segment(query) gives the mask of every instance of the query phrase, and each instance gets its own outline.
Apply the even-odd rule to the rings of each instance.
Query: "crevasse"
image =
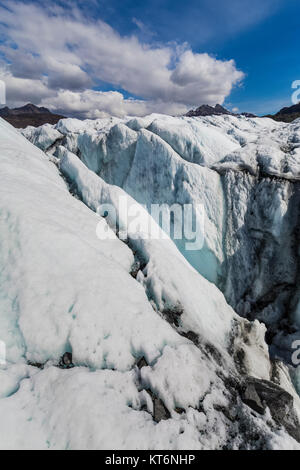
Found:
[[[185,240],[175,240],[176,245],[196,270],[223,291],[228,302],[239,314],[250,319],[257,318],[268,326],[267,340],[275,354],[280,354],[288,362],[292,340],[297,339],[299,324],[299,212],[300,124],[299,120],[290,125],[276,123],[268,119],[252,119],[241,117],[224,116],[201,118],[175,118],[159,115],[152,115],[145,118],[100,120],[79,125],[75,120],[62,120],[51,132],[58,132],[62,135],[58,142],[79,156],[84,163],[107,182],[121,187],[137,201],[150,207],[150,204],[203,204],[205,209],[205,236],[203,249],[197,253],[185,250]],[[44,149],[45,131],[33,130],[25,132],[29,139]],[[50,147],[58,135],[53,135]]]

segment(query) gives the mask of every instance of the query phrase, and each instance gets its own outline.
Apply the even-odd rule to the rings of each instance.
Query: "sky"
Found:
[[[8,106],[15,107],[30,102],[68,116],[87,118],[133,115],[140,116],[154,112],[179,115],[202,104],[222,104],[236,112],[252,112],[260,115],[277,112],[282,107],[291,105],[292,83],[300,78],[300,0],[74,0],[40,1],[0,0],[0,79],[6,83]]]

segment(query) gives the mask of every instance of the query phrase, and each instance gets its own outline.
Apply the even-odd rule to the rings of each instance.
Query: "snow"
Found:
[[[173,419],[155,424],[147,411],[138,411],[143,398],[136,386],[134,372],[120,372],[105,370],[91,372],[83,368],[78,368],[68,371],[62,371],[56,368],[50,367],[21,383],[20,391],[9,399],[0,401],[0,407],[2,419],[0,424],[1,448],[8,449],[20,448],[51,449],[107,449],[175,449],[201,449],[198,429],[205,429],[206,423],[202,415],[191,409],[186,419],[180,419],[179,415]]]
[[[21,363],[19,364],[14,364],[8,367],[9,368],[4,368],[4,367],[0,369],[0,399],[9,397],[13,395],[18,391],[20,382],[24,379],[29,377],[37,372],[36,368]]]
[[[172,341],[176,334],[155,315],[152,322],[153,311],[148,302],[143,288],[132,279],[129,272],[134,261],[132,251],[113,234],[114,239],[100,243],[96,236],[98,217],[77,200],[71,197],[55,166],[48,162],[45,156],[30,144],[30,154],[20,150],[29,145],[25,139],[18,140],[14,137],[10,142],[10,151],[1,149],[1,265],[5,267],[1,274],[1,338],[7,345],[7,361],[16,361],[24,357],[32,362],[43,363],[50,359],[58,360],[64,351],[72,348],[75,362],[97,367],[107,363],[107,367],[126,369],[133,365],[136,354],[142,353],[151,360],[159,354],[167,340]],[[147,338],[151,329],[156,340],[147,346]],[[131,301],[127,302],[128,292],[131,292]],[[125,322],[116,321],[119,314]],[[16,164],[18,168],[17,176],[14,170]],[[113,290],[119,295],[110,295]]]
[[[283,126],[269,120],[230,117],[190,119],[153,115],[146,118],[109,119],[90,121],[64,119],[56,125],[22,131],[28,140],[0,119],[0,340],[5,342],[7,364],[0,367],[0,449],[216,449],[229,448],[300,449],[299,445],[285,428],[275,423],[268,411],[262,417],[243,403],[237,390],[248,375],[260,379],[273,380],[268,348],[264,340],[266,329],[259,321],[251,322],[238,316],[228,304],[217,286],[225,273],[236,292],[242,292],[242,283],[252,282],[258,293],[270,279],[262,269],[255,285],[251,276],[251,246],[244,231],[252,190],[261,195],[253,206],[258,226],[264,218],[271,241],[280,246],[287,232],[284,220],[290,217],[291,178],[297,178],[297,148],[280,148],[283,132],[287,142],[297,142],[299,125]],[[168,237],[150,216],[149,204],[156,203],[202,204],[204,209],[205,233],[203,248],[191,255],[182,243]],[[286,179],[272,187],[265,179],[258,187],[254,174],[242,173],[235,165],[239,153],[239,166],[244,160],[241,144],[249,149],[248,167],[285,175]],[[130,230],[125,240],[120,237],[128,219],[120,200],[126,201],[127,209],[139,208],[143,224],[138,229]],[[299,416],[300,402],[285,368],[278,366],[278,383],[294,397],[294,413]],[[120,220],[119,226],[114,226],[114,216],[102,217],[96,213],[100,204],[111,204]],[[160,399],[168,411],[167,419],[155,421],[153,399]],[[66,370],[59,367],[60,358],[65,351],[72,353],[73,368]],[[269,162],[268,146],[263,147],[264,136],[271,135],[277,151]],[[288,170],[281,160],[288,150],[294,158]],[[224,160],[232,164],[224,178],[221,169],[215,170],[215,165],[224,165]],[[147,237],[149,228],[154,227],[161,239]],[[249,234],[258,228],[251,219]],[[137,364],[142,357],[147,363],[140,369]],[[261,207],[267,193],[266,214]],[[240,252],[244,241],[250,252]],[[251,306],[250,296],[241,307]],[[229,207],[233,218],[227,221]],[[105,230],[107,238],[98,237]],[[40,148],[51,150],[46,155]]]
[[[100,449],[113,450],[144,449],[159,450],[214,449],[226,443],[226,420],[219,418],[213,406],[228,406],[228,398],[220,380],[217,384],[220,388],[207,394],[203,401],[203,411],[199,412],[193,406],[197,401],[197,397],[202,396],[205,384],[197,361],[202,359],[199,355],[192,359],[192,366],[188,359],[192,352],[190,346],[182,346],[175,357],[171,349],[167,350],[165,358],[160,361],[149,376],[146,370],[142,379],[156,385],[171,408],[175,404],[185,406],[190,405],[184,414],[175,413],[171,419],[154,423],[149,412],[140,408],[145,401],[144,395],[148,392],[138,390],[136,371],[123,372],[107,370],[99,370],[93,371],[80,367],[66,371],[50,366],[39,372],[22,380],[19,390],[11,397],[0,400],[0,408],[2,419],[0,423],[0,449],[74,449]],[[271,433],[266,423],[260,418],[252,415],[245,409],[245,422],[263,435],[266,442],[266,448],[299,450],[297,443],[282,431]],[[168,360],[174,360],[175,367],[174,372],[180,373],[182,381],[176,382],[170,371]],[[238,448],[242,441],[237,437],[232,440],[233,448]],[[174,397],[170,395],[175,384]],[[167,373],[167,381],[162,380]],[[196,383],[201,386],[198,391]]]
[[[177,348],[175,352],[167,345],[163,355],[153,367],[144,367],[141,371],[141,377],[146,389],[149,388],[161,396],[165,404],[172,413],[177,408],[188,409],[188,407],[197,408],[200,401],[203,400],[207,391],[210,387],[210,381],[212,375],[205,357],[199,349],[195,354],[191,354],[193,346],[188,343]],[[183,366],[185,373],[180,373]],[[169,367],[171,362],[172,368]]]

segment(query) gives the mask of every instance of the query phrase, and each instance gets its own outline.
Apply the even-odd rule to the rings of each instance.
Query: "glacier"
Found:
[[[300,422],[299,369],[292,367],[289,354],[292,342],[299,337],[298,246],[298,189],[300,154],[300,121],[285,125],[266,119],[226,116],[199,118],[181,118],[155,114],[142,118],[86,120],[63,119],[56,125],[17,131],[0,119],[0,263],[0,340],[6,345],[6,363],[0,366],[0,448],[9,449],[300,449]],[[149,212],[150,204],[203,204],[205,217],[204,245],[200,251],[189,252],[183,240],[154,240],[145,238],[142,232],[128,234],[128,240],[122,241],[110,221],[97,213],[98,205],[110,203],[118,211],[118,200],[122,195],[130,205],[139,204],[144,218],[154,223]],[[99,222],[105,227],[110,239],[100,240],[96,233]],[[64,366],[61,359],[66,352],[72,355],[72,367]],[[125,214],[119,213],[121,224]]]
[[[139,203],[147,206],[149,211],[151,204],[203,204],[205,216],[204,245],[200,251],[193,252],[185,248],[186,240],[173,240],[188,262],[203,276],[218,287],[224,294],[227,301],[238,314],[251,320],[258,319],[268,326],[267,340],[273,353],[288,362],[291,355],[291,344],[298,339],[300,301],[298,285],[299,261],[298,251],[300,154],[300,123],[298,119],[291,124],[278,123],[266,118],[249,118],[242,116],[183,117],[179,118],[154,114],[143,118],[89,120],[82,122],[72,119],[63,120],[51,130],[61,132],[60,138],[53,136],[51,153],[59,158],[62,147],[77,155],[86,166],[108,183],[122,188]],[[41,129],[24,131],[27,138],[44,150],[43,141],[38,142]]]

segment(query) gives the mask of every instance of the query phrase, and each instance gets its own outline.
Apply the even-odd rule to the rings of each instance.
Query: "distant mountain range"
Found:
[[[240,114],[231,112],[222,106],[218,104],[214,107],[207,105],[203,105],[194,110],[190,110],[186,115],[188,117],[208,116],[221,115],[228,115],[239,116],[243,115],[247,117],[257,117],[256,115],[249,113],[242,113]]]
[[[280,122],[286,122],[288,123],[293,121],[298,118],[300,118],[300,103],[297,104],[290,107],[286,107],[280,110],[277,114],[273,115],[269,115],[265,116],[273,119]]]
[[[194,110],[190,110],[185,116],[191,117],[206,116],[223,115],[244,116],[253,118],[258,116],[251,113],[243,113],[239,114],[231,112],[222,106],[218,104],[215,107],[207,105],[202,105]],[[286,107],[282,109],[274,115],[268,115],[264,116],[280,122],[285,122],[289,123],[300,117],[300,103],[299,103],[290,107]]]
[[[0,117],[1,117],[17,128],[24,128],[28,126],[32,126],[37,127],[47,123],[51,124],[55,124],[61,119],[65,117],[63,116],[51,113],[47,108],[42,107],[38,107],[32,104],[28,104],[24,106],[19,108],[11,109],[7,107],[0,109]]]
[[[47,123],[52,124],[56,124],[59,120],[65,118],[62,115],[54,114],[44,107],[38,107],[30,103],[25,106],[13,109],[6,107],[0,109],[0,117],[1,117],[17,128],[25,128],[29,126],[37,127]],[[190,110],[186,115],[187,117],[210,116],[221,115],[244,116],[252,118],[257,117],[255,114],[249,113],[233,113],[222,106],[218,104],[215,107],[207,105],[202,105],[196,109]],[[300,102],[299,104],[284,108],[274,115],[269,115],[265,116],[280,122],[291,122],[300,117]]]

